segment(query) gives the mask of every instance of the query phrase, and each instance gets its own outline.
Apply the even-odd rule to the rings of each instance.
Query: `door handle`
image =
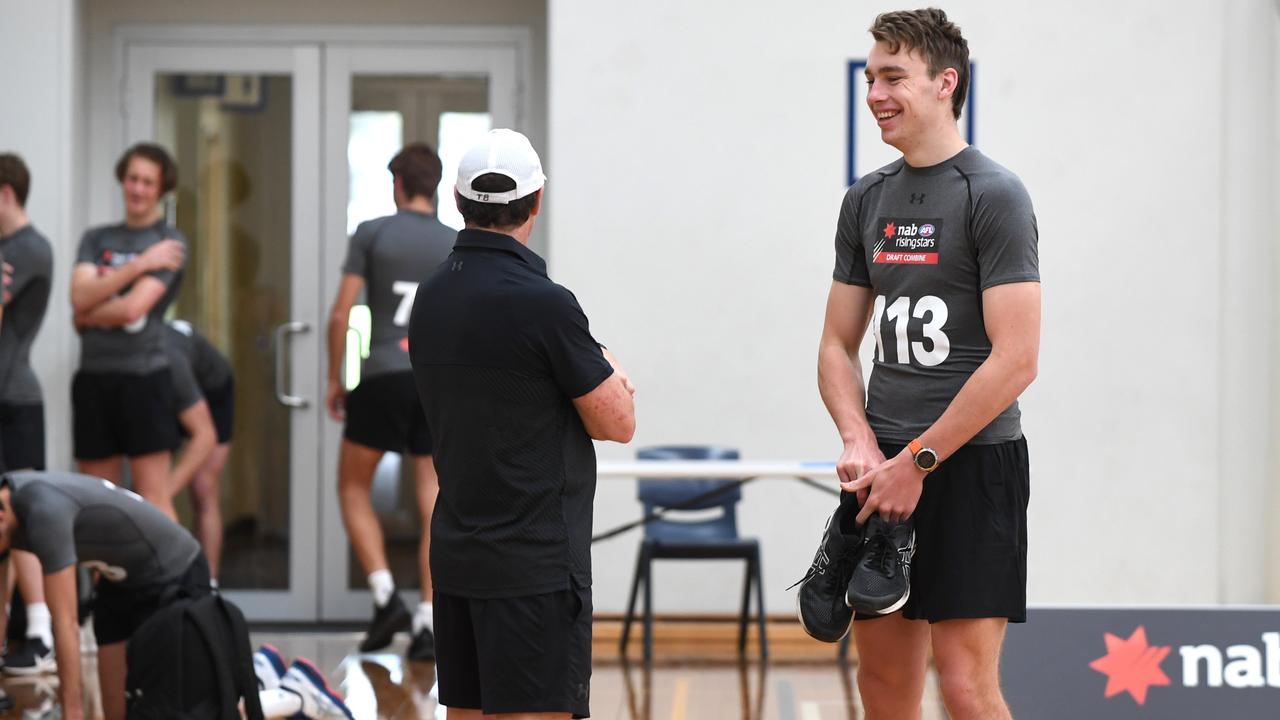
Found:
[[[291,321],[280,324],[274,331],[275,349],[275,393],[277,401],[283,406],[295,408],[304,408],[309,405],[309,401],[303,397],[288,394],[282,386],[285,374],[286,346],[288,335],[310,331],[310,325],[302,321]]]

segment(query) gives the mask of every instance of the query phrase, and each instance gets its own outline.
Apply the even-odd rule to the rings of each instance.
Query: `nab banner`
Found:
[[[1030,608],[1026,625],[1009,625],[1001,662],[1003,687],[1014,717],[1043,719],[1148,720],[1280,718],[1280,609],[1074,609]]]

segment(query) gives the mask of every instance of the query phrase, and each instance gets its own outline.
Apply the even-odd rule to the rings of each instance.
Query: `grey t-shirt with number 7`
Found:
[[[868,383],[866,413],[870,424],[880,442],[906,443],[921,434],[940,417],[965,383],[993,349],[984,324],[982,291],[997,285],[1038,280],[1038,228],[1029,195],[1017,176],[970,146],[948,160],[928,168],[912,168],[901,159],[861,178],[846,194],[837,223],[835,281],[870,288],[874,296],[870,329],[876,341],[874,364]],[[993,444],[1021,438],[1020,412],[1016,401],[971,439],[971,444]]]
[[[362,364],[361,377],[385,373],[411,371],[408,350],[408,322],[418,286],[451,252],[457,235],[456,231],[440,222],[435,215],[401,210],[395,214],[360,223],[351,239],[343,273],[363,277],[372,323],[369,355]]]

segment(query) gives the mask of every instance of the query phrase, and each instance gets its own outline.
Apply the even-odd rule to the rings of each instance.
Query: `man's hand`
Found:
[[[148,247],[137,259],[143,269],[143,272],[152,272],[164,270],[176,271],[182,268],[185,261],[185,249],[181,242],[171,239],[165,239]]]
[[[910,517],[919,502],[926,473],[916,467],[910,452],[904,448],[899,454],[872,469],[853,482],[841,483],[842,490],[861,493],[865,488],[870,490],[856,519],[859,525],[865,523],[872,513],[878,512],[882,519],[889,522],[901,522]]]
[[[628,374],[623,369],[619,361],[608,348],[602,347],[602,354],[614,369],[615,373],[622,380],[624,388],[634,397],[636,389]]]
[[[345,405],[348,392],[340,380],[329,379],[326,403],[330,415],[332,419],[338,422],[343,422],[345,418]]]
[[[5,261],[2,266],[2,272],[3,278],[2,285],[3,289],[2,294],[2,304],[7,305],[12,298],[10,287],[12,283],[12,277],[14,270],[13,266]]]
[[[846,443],[841,456],[837,462],[837,472],[842,488],[848,490],[847,484],[851,484],[872,469],[884,463],[885,458],[878,445],[873,441],[868,443],[852,442]],[[865,486],[855,492],[860,505],[866,503],[869,491]]]

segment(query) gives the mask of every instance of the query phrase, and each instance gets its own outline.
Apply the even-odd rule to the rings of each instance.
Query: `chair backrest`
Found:
[[[741,500],[741,488],[731,480],[692,477],[677,479],[639,479],[638,496],[647,515],[658,510],[675,507],[720,487],[735,486],[720,494],[679,511],[672,511],[662,518],[645,524],[645,538],[677,542],[708,542],[737,539],[736,504]],[[735,460],[740,457],[737,449],[711,446],[660,446],[640,449],[636,456],[642,460]],[[702,511],[719,508],[721,512],[713,517],[706,517],[706,512],[698,512],[697,519],[679,518],[681,512]]]

